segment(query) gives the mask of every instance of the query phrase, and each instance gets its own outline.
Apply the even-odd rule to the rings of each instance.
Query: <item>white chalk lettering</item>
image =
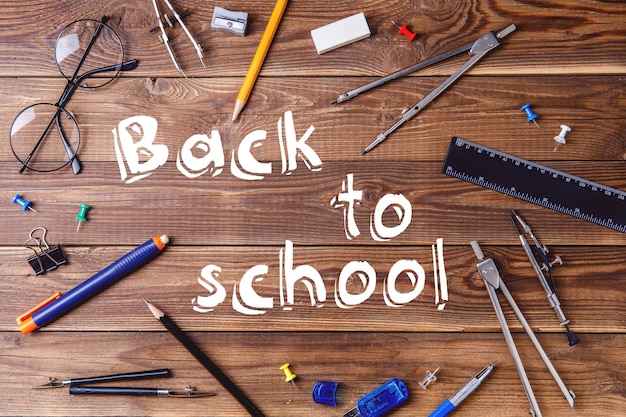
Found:
[[[425,287],[425,269],[415,260],[398,260],[392,267],[385,282],[384,295],[384,299],[387,306],[394,307],[399,307],[409,303],[419,296]],[[397,279],[405,272],[413,286],[412,290],[406,293],[399,292],[396,288]]]
[[[351,261],[342,270],[335,286],[335,296],[336,304],[341,308],[352,308],[366,301],[374,292],[376,288],[376,272],[372,266],[367,262],[363,262]],[[349,279],[354,276],[359,279],[364,289],[360,294],[353,294],[348,291],[347,287]]]
[[[289,312],[298,301],[296,297],[296,287],[301,284],[306,289],[310,305],[319,308],[323,307],[326,300],[326,289],[323,277],[313,265],[299,265],[294,268],[294,249],[293,242],[286,240],[284,248],[280,248],[278,274],[280,307]],[[375,294],[377,286],[377,272],[371,264],[365,261],[350,261],[342,269],[334,284],[334,292],[335,304],[342,309],[353,309],[366,302]],[[403,307],[419,297],[424,291],[426,272],[418,261],[405,259],[396,261],[389,271],[384,281],[382,293],[386,305],[390,307]],[[262,315],[275,307],[274,298],[260,295],[253,285],[263,282],[270,274],[269,265],[254,265],[247,270],[238,282],[233,285],[232,308],[239,313],[246,315]],[[211,264],[203,268],[198,283],[206,290],[210,292],[209,296],[197,296],[192,300],[193,310],[202,313],[210,312],[225,300],[227,295],[225,287],[217,281],[222,271],[221,267]],[[398,281],[407,276],[411,288],[407,291],[399,291]]]
[[[313,267],[309,265],[300,265],[294,268],[293,261],[293,243],[290,241],[286,241],[283,259],[283,249],[280,250],[280,262],[281,266],[280,273],[281,304],[286,309],[291,309],[285,305],[293,305],[295,302],[295,287],[296,283],[300,282],[307,288],[312,306],[316,305],[318,300],[323,303],[326,299],[326,290],[323,279],[317,270]],[[286,300],[282,295],[286,291]]]
[[[370,232],[373,239],[377,241],[387,241],[399,235],[405,231],[411,223],[412,217],[412,207],[410,201],[401,194],[385,194],[377,203],[375,209],[370,218]],[[346,180],[342,182],[342,191],[331,199],[330,204],[332,208],[342,208],[344,217],[344,229],[347,239],[351,240],[359,236],[360,232],[355,220],[355,207],[361,203],[363,196],[363,191],[355,191],[354,184],[353,174],[349,173]],[[390,206],[394,210],[400,223],[390,227],[383,224],[383,215]]]
[[[311,125],[299,141],[296,138],[295,126],[293,120],[293,115],[291,111],[284,113],[285,149],[286,147],[287,158],[285,158],[285,151],[283,148],[283,144],[281,124],[281,118],[278,122],[278,126],[279,142],[281,146],[281,151],[283,163],[282,173],[290,173],[297,169],[297,162],[296,157],[300,157],[311,171],[321,170],[322,161],[313,149],[309,145],[305,143],[313,132],[315,128]]]
[[[255,281],[260,283],[263,279],[263,275],[268,275],[269,267],[266,265],[256,265],[248,270],[241,279],[238,291],[236,283],[234,286],[232,300],[234,309],[242,314],[253,315],[258,315],[266,313],[263,309],[273,309],[273,297],[263,297],[259,296],[252,286]],[[238,294],[241,296],[241,302],[239,301]],[[242,304],[245,303],[249,308]]]
[[[151,175],[154,170],[166,163],[169,151],[168,146],[154,143],[158,127],[158,123],[156,119],[148,116],[134,116],[121,121],[118,125],[117,129],[113,129],[114,141],[114,145],[122,180],[126,180],[128,173],[124,164],[124,159],[131,174],[140,174],[132,177],[126,182],[131,183]],[[140,161],[140,157],[148,158],[144,161]]]
[[[168,145],[155,143],[158,125],[156,119],[148,116],[134,116],[121,121],[113,131],[115,152],[122,180],[127,180],[129,171],[133,176],[125,182],[132,183],[150,175],[158,168],[166,163],[169,152]],[[177,154],[176,165],[179,171],[186,177],[192,179],[208,174],[214,177],[222,173],[225,159],[221,136],[217,130],[213,130],[210,137],[205,134],[196,134],[187,139]],[[306,143],[315,129],[311,125],[300,139],[297,138],[292,112],[288,111],[278,120],[278,141],[280,146],[282,165],[281,174],[289,175],[298,168],[297,159],[301,159],[311,172],[322,170],[322,161],[314,150]],[[232,151],[231,173],[238,178],[245,180],[260,180],[272,173],[272,162],[260,162],[253,154],[252,149],[260,147],[267,136],[267,131],[257,130],[245,136],[237,149]]]
[[[235,151],[232,152],[231,165],[231,173],[238,178],[246,180],[259,180],[263,179],[265,175],[271,174],[272,170],[272,163],[261,163],[252,155],[251,148],[261,146],[260,141],[265,140],[268,132],[261,130],[257,130],[247,135],[242,141],[237,150],[237,158],[235,157]],[[243,168],[244,166],[247,172],[242,171],[237,164],[237,159]]]
[[[374,212],[371,217],[370,224],[371,235],[374,240],[381,241],[385,241],[397,236],[406,230],[410,224],[412,219],[412,208],[410,203],[402,194],[386,194],[378,201]],[[389,207],[393,208],[400,222],[397,226],[389,227],[385,226],[382,221],[383,214]]]
[[[196,134],[187,139],[183,145],[182,149],[178,152],[177,157],[176,164],[179,171],[188,178],[196,178],[208,173],[212,176],[217,176],[223,171],[224,163],[224,156],[221,137],[217,130],[213,130],[210,138],[205,134]]]
[[[354,217],[355,211],[355,206],[361,203],[363,196],[363,191],[355,191],[353,187],[353,173],[347,174],[347,180],[342,181],[342,192],[332,198],[330,203],[333,208],[339,208],[343,207],[344,221],[344,228],[347,240],[351,240],[359,236],[360,232],[357,225]]]
[[[222,271],[221,267],[214,265],[207,265],[202,270],[200,276],[196,281],[212,295],[209,296],[198,296],[192,300],[193,308],[196,312],[205,313],[211,311],[225,300],[227,295],[226,290],[217,279]]]

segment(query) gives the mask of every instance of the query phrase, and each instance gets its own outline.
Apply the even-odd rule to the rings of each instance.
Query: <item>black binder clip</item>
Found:
[[[30,231],[29,238],[24,244],[24,246],[32,250],[36,254],[29,258],[28,262],[38,276],[47,272],[55,269],[68,262],[62,250],[60,245],[58,245],[51,247],[46,242],[45,237],[47,230],[43,227],[38,227]],[[36,231],[41,231],[41,236],[39,237],[35,236]]]

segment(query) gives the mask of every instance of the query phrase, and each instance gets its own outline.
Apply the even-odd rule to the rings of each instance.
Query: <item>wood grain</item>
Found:
[[[229,118],[240,80],[236,78],[200,79],[141,78],[121,79],[99,89],[76,92],[67,106],[77,118],[82,137],[79,156],[86,161],[115,161],[113,129],[123,120],[132,116],[147,115],[158,120],[156,143],[168,144],[171,161],[184,143],[192,135],[220,132],[227,161],[246,135],[258,130],[267,131],[267,139],[255,153],[260,160],[275,161],[280,159],[277,125],[286,112],[292,111],[296,133],[300,136],[312,125],[315,129],[308,142],[324,162],[348,160],[364,164],[372,159],[397,161],[398,152],[402,152],[406,160],[442,160],[452,136],[460,136],[529,160],[622,161],[626,158],[623,125],[616,122],[626,109],[626,99],[623,92],[624,79],[619,76],[573,76],[561,78],[530,76],[484,77],[469,76],[462,79],[447,92],[393,134],[374,154],[364,157],[359,153],[363,148],[400,118],[403,109],[414,105],[426,94],[444,81],[444,77],[424,77],[398,80],[358,96],[350,101],[333,106],[328,105],[341,94],[373,80],[369,78],[347,77],[260,78],[239,123],[231,126]],[[57,79],[0,79],[0,90],[5,92],[2,107],[2,121],[8,128],[21,109],[37,102],[55,102],[65,83]],[[567,144],[554,153],[554,137],[564,122],[572,127]],[[533,110],[540,115],[538,121],[542,129],[536,129],[519,109],[527,101],[534,101]],[[7,141],[2,143],[4,161],[15,162]]]
[[[497,359],[496,370],[483,386],[465,401],[457,413],[474,415],[495,410],[506,415],[525,415],[528,405],[508,350],[500,334],[464,334],[393,332],[389,333],[353,332],[348,333],[288,332],[280,333],[248,331],[191,333],[190,337],[244,390],[266,415],[304,415],[335,416],[353,407],[358,398],[390,378],[399,377],[409,385],[409,401],[392,412],[398,416],[427,416],[440,402],[449,397],[483,366]],[[53,332],[35,335],[26,340],[4,332],[1,344],[4,359],[0,368],[18,378],[20,383],[7,384],[4,403],[19,415],[37,415],[31,404],[36,404],[50,415],[83,414],[96,415],[144,414],[155,415],[207,415],[222,416],[245,415],[243,410],[171,335],[160,332],[108,333],[76,332],[69,334]],[[573,348],[564,345],[560,335],[541,335],[541,341],[566,381],[567,386],[576,393],[577,415],[618,414],[623,401],[624,385],[620,370],[624,365],[624,335],[586,334],[585,346]],[[65,379],[76,375],[87,376],[103,370],[114,373],[153,368],[171,367],[173,378],[127,384],[137,386],[183,387],[191,384],[197,388],[217,392],[215,397],[184,400],[146,398],[70,396],[66,389],[29,390],[28,385],[43,383],[50,376]],[[537,397],[545,415],[565,415],[571,411],[560,392],[536,357],[531,343],[522,335],[516,339],[519,347],[529,354],[526,363],[530,379],[537,388]],[[313,403],[309,396],[313,385],[319,379],[340,381],[336,408]],[[278,368],[286,362],[290,362],[292,371],[297,374],[297,390],[284,381],[284,376]],[[437,379],[424,391],[418,384],[436,366],[442,367]],[[595,357],[592,365],[588,357]],[[104,351],[102,345],[111,346]]]
[[[242,330],[250,327],[259,330],[361,330],[381,331],[394,330],[462,332],[498,331],[498,325],[483,282],[476,271],[474,254],[468,244],[461,246],[444,246],[450,296],[444,312],[436,309],[430,246],[374,247],[355,246],[349,247],[294,247],[294,265],[312,265],[323,277],[327,298],[313,306],[304,284],[295,285],[295,303],[281,302],[286,294],[279,281],[285,267],[280,265],[280,247],[247,248],[238,246],[170,246],[155,260],[80,307],[75,313],[64,316],[39,332],[64,329],[69,331],[92,330],[112,331],[121,328],[127,331],[146,328],[159,329],[139,299],[144,296],[166,310],[186,330]],[[624,296],[622,259],[608,248],[595,248],[592,254],[578,247],[552,247],[564,260],[564,265],[555,268],[555,278],[564,309],[574,331],[587,332],[624,331],[625,313],[620,310]],[[6,297],[5,308],[13,318],[24,312],[25,306],[37,304],[57,290],[65,292],[122,255],[125,250],[117,247],[78,247],[64,249],[70,263],[34,279],[29,265],[18,261],[27,256],[28,250],[1,251],[8,277],[1,288]],[[483,245],[485,253],[496,260],[507,285],[536,331],[562,333],[559,323],[549,306],[544,292],[521,247],[501,248]],[[425,269],[424,290],[411,301],[399,309],[385,306],[383,287],[392,265],[400,259],[416,259]],[[376,272],[376,289],[368,299],[351,309],[341,308],[335,299],[335,288],[342,269],[352,260],[368,262]],[[234,310],[231,297],[246,271],[257,265],[267,265],[268,273],[253,287],[260,296],[273,298],[273,306],[262,315],[249,317]],[[201,315],[193,311],[198,296],[207,296],[212,293],[200,284],[203,268],[209,265],[218,265],[222,270],[217,279],[227,292],[227,298],[211,312]],[[356,295],[366,290],[356,276],[349,280],[346,288]],[[395,285],[398,291],[408,294],[414,287],[406,276]],[[512,328],[520,331],[521,327],[510,310],[506,309]],[[14,330],[15,322],[5,322],[1,330]],[[606,310],[614,312],[607,317]]]
[[[0,1],[0,125],[7,136],[0,143],[0,371],[0,416],[246,416],[245,410],[154,319],[139,297],[146,297],[168,313],[268,416],[337,416],[355,406],[357,399],[394,376],[407,382],[410,400],[389,416],[426,416],[488,363],[498,360],[496,371],[455,413],[491,417],[527,415],[529,406],[468,242],[475,239],[496,263],[503,278],[568,388],[576,393],[576,416],[626,416],[626,308],[624,252],[626,235],[452,178],[440,172],[451,138],[456,136],[622,190],[626,190],[626,51],[625,2],[570,0],[560,2],[497,0],[290,1],[241,120],[229,123],[236,97],[274,3],[221,1],[220,7],[250,13],[247,37],[211,30],[213,4],[192,0],[174,3],[193,12],[185,21],[204,49],[206,71],[183,32],[171,30],[172,46],[188,78],[181,77],[151,29],[156,24],[151,1],[32,0],[25,2]],[[58,32],[73,20],[105,16],[123,40],[126,59],[138,59],[139,66],[102,88],[76,91],[66,107],[78,119],[82,172],[20,173],[8,139],[14,117],[24,108],[38,102],[55,102],[67,84],[54,63],[54,45]],[[331,107],[339,94],[513,24],[518,28],[492,53],[380,146],[365,156],[360,151],[465,62],[461,55]],[[152,236],[167,234],[172,243],[154,260],[40,330],[22,336],[14,319],[53,293],[70,290]],[[70,396],[66,389],[31,390],[49,377],[66,379],[151,369],[169,366],[173,378],[132,382],[127,385],[179,389],[189,386],[218,395],[197,399]],[[168,159],[148,177],[127,184],[116,155],[114,130],[127,118],[146,115],[159,123],[155,143],[168,147]],[[571,348],[506,214],[513,208],[522,215],[542,243],[565,261],[553,271],[563,310],[581,343]],[[503,308],[545,417],[569,415],[569,408],[510,308]],[[197,134],[219,135],[225,164],[220,174],[188,178],[177,166],[179,151]],[[373,35],[366,39],[323,55],[317,55],[309,31],[363,10]],[[411,206],[411,223],[388,241],[375,240],[369,225],[377,205],[389,194],[402,195]],[[387,301],[389,272],[398,260],[416,260],[423,269],[423,289],[401,307]],[[23,245],[34,227],[46,227],[48,244],[61,244],[69,263],[38,277],[26,261],[34,252]],[[372,294],[348,309],[337,294],[341,272],[353,261],[366,263],[374,272]],[[310,128],[314,129],[306,142],[323,163],[314,170],[300,157],[294,170],[285,172],[280,146],[289,114],[298,139]],[[271,173],[255,181],[239,178],[230,164],[241,165],[239,151],[249,134],[267,135],[251,152],[258,161],[272,164]],[[313,299],[303,280],[293,286],[293,302],[286,297],[287,251],[293,245],[293,268],[308,266],[320,276],[325,299]],[[436,310],[431,244],[443,237],[449,297],[445,310]],[[353,214],[360,234],[347,238],[343,208],[332,205],[350,173],[362,197]],[[259,266],[267,268],[250,283],[257,295],[272,302],[253,316],[237,310],[243,277]],[[318,379],[340,381],[336,408],[318,405],[311,398],[311,388]],[[204,267],[212,267],[225,298],[199,313],[200,300],[213,294]],[[345,279],[345,291],[353,295],[366,292],[363,279],[355,273]],[[22,211],[10,201],[17,192],[32,201],[37,213]],[[393,288],[408,295],[416,286],[405,270]],[[399,35],[391,19],[419,33],[414,43]],[[88,221],[76,232],[78,203],[89,203]],[[572,127],[566,144],[553,151],[561,123]],[[423,391],[418,384],[435,367],[442,367],[437,380]],[[399,214],[389,207],[381,218],[388,227],[399,225]],[[539,116],[537,129],[519,108],[527,102]],[[280,366],[290,362],[297,388],[285,382]]]

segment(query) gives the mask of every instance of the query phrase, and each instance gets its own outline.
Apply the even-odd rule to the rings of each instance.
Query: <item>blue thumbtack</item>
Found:
[[[533,112],[530,107],[530,104],[526,104],[519,109],[527,114],[527,122],[529,122],[533,121],[537,127],[538,128],[540,127],[539,126],[536,120],[534,120],[538,118],[538,115]]]
[[[31,205],[31,201],[21,198],[20,194],[16,194],[13,199],[12,202],[21,205],[23,211],[30,210],[34,212],[38,212],[32,208]]]

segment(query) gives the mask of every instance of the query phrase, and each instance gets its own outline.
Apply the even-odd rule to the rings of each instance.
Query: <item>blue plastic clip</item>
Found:
[[[357,406],[342,415],[345,417],[377,417],[381,416],[402,403],[408,399],[408,389],[404,382],[395,378],[386,382],[357,401]]]
[[[317,403],[332,406],[336,406],[336,401],[335,397],[337,388],[339,384],[338,382],[328,381],[317,381],[313,387],[312,394],[313,400]]]

